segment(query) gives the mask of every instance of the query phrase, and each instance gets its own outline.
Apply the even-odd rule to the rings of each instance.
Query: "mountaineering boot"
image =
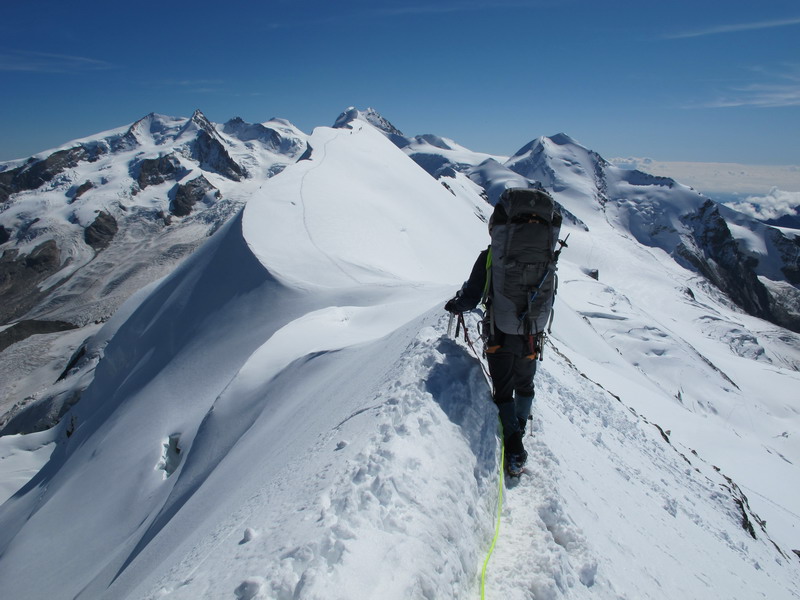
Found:
[[[521,453],[512,455],[507,459],[506,470],[510,477],[519,477],[524,470],[524,466],[528,458],[527,452],[523,449]]]
[[[505,442],[506,470],[510,477],[518,477],[522,473],[524,465],[527,460],[527,454],[522,442],[522,432],[518,431],[505,438]]]
[[[522,468],[527,459],[527,453],[524,448],[522,440],[522,432],[519,426],[519,421],[517,417],[516,403],[512,401],[497,404],[501,422],[503,429],[504,447],[506,470],[510,476],[518,477],[522,473]]]

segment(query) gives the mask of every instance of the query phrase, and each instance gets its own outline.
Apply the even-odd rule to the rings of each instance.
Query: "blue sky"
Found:
[[[94,2],[61,0],[6,3],[0,25],[0,160],[19,158],[95,133],[131,123],[149,112],[188,117],[198,107],[215,123],[237,116],[254,123],[284,117],[305,131],[331,124],[347,106],[374,107],[407,135],[431,133],[449,137],[474,150],[510,155],[533,138],[563,131],[606,157],[635,156],[667,161],[704,161],[778,165],[800,164],[800,5],[797,1],[681,0],[662,1],[508,0],[372,0],[271,0]]]

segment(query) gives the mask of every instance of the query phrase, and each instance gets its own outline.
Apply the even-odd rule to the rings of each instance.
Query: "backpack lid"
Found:
[[[531,215],[543,219],[548,223],[552,222],[555,206],[554,200],[547,192],[538,189],[522,188],[508,188],[503,192],[495,209],[494,224],[499,224],[503,222],[514,222],[520,219],[524,219]],[[498,213],[501,207],[504,215]]]

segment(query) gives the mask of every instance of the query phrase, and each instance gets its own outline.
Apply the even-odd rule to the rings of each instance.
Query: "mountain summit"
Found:
[[[352,107],[348,107],[336,120],[333,126],[335,128],[351,127],[354,121],[362,121],[368,123],[389,136],[403,137],[403,133],[396,128],[375,110],[371,108],[367,108],[364,112]]]

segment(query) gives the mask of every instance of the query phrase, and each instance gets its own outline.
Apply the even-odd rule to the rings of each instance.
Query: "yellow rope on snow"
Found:
[[[497,516],[494,536],[489,549],[482,568],[480,589],[481,595],[481,600],[485,600],[485,580],[488,563],[491,557],[499,535],[501,515],[502,511],[503,497],[504,463],[504,445],[501,440],[501,453],[500,470],[498,480],[498,503]]]

